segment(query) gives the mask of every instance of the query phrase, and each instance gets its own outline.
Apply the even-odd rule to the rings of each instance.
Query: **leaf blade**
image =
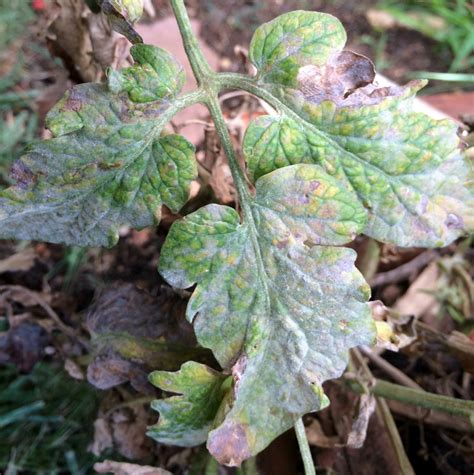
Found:
[[[164,391],[178,393],[179,395],[160,400],[153,401],[152,408],[160,413],[160,418],[156,425],[149,427],[147,434],[156,440],[162,443],[187,447],[201,444],[205,441],[221,402],[228,389],[225,385],[227,377],[200,363],[190,361],[183,364],[179,372],[154,371],[149,377],[151,383]]]
[[[222,367],[232,372],[234,383],[234,400],[222,423],[209,434],[208,449],[222,463],[235,465],[261,450],[305,413],[321,408],[328,403],[320,385],[324,380],[340,375],[347,362],[347,348],[353,345],[370,343],[375,335],[369,309],[366,303],[369,293],[367,285],[353,265],[355,254],[349,249],[308,245],[308,237],[326,243],[324,235],[333,233],[326,222],[338,220],[341,199],[336,191],[348,194],[344,203],[354,202],[351,193],[339,186],[318,167],[313,165],[298,165],[276,171],[257,182],[257,195],[252,204],[252,217],[237,225],[235,211],[223,206],[211,205],[174,224],[163,247],[160,262],[160,272],[172,286],[198,284],[188,305],[187,316],[193,322],[199,343],[211,349]],[[232,225],[215,246],[216,229],[206,234],[211,237],[211,245],[200,239],[194,222],[212,229],[214,216],[219,216],[218,226],[222,224],[222,216],[233,216]],[[354,222],[338,230],[340,242],[347,242],[365,223],[365,212],[360,208],[347,217],[348,221],[355,217]],[[286,201],[295,214],[288,219],[275,220],[273,213]],[[194,257],[205,252],[206,264],[195,274]],[[297,188],[300,196],[311,195],[296,207],[290,203]],[[177,242],[182,250],[181,257],[173,260]],[[313,217],[314,222],[306,225],[302,216]],[[334,215],[326,209],[328,203],[336,208]],[[327,219],[323,226],[318,220],[321,216]],[[281,184],[287,182],[285,190],[281,191]],[[198,240],[199,246],[190,246]],[[320,184],[314,186],[317,177]]]
[[[364,232],[374,238],[402,246],[421,246],[436,247],[445,245],[474,228],[474,216],[471,210],[474,205],[473,168],[469,160],[460,156],[456,125],[449,121],[435,121],[423,114],[411,112],[414,94],[423,86],[424,82],[413,82],[404,87],[375,88],[371,83],[374,78],[373,68],[367,59],[348,51],[341,51],[343,44],[336,42],[328,45],[322,58],[296,58],[293,75],[296,79],[290,83],[281,77],[270,83],[263,77],[257,76],[257,86],[264,89],[277,114],[258,118],[250,124],[244,139],[244,152],[253,180],[278,168],[297,163],[316,163],[355,192],[369,214],[368,224]],[[456,176],[446,174],[447,169],[456,169]],[[264,72],[265,65],[254,61]]]
[[[84,84],[73,87],[48,115],[48,126],[54,134],[54,138],[34,145],[13,167],[12,174],[18,183],[0,194],[0,234],[1,238],[33,239],[84,246],[91,245],[111,246],[117,241],[119,227],[124,224],[139,228],[158,223],[163,202],[176,212],[187,200],[191,182],[197,175],[193,146],[180,135],[159,136],[164,125],[163,116],[179,92],[181,80],[176,80],[173,86],[164,90],[156,87],[152,102],[135,103],[130,99],[128,91],[111,92],[104,84]],[[154,61],[155,69],[161,64],[169,65],[168,70],[180,71],[167,52],[145,45],[137,45],[135,51]],[[147,75],[151,67],[143,61],[133,67]],[[154,73],[152,83],[159,87],[162,73]]]

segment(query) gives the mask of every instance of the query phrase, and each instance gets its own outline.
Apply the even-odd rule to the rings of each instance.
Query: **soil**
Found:
[[[228,58],[232,69],[243,69],[239,58],[235,53],[235,46],[239,45],[247,49],[253,33],[257,26],[285,12],[300,9],[318,11],[332,14],[341,20],[348,34],[348,48],[365,55],[373,59],[377,57],[377,49],[376,40],[369,44],[363,38],[376,36],[365,15],[368,9],[376,5],[377,1],[365,0],[355,2],[338,0],[331,2],[320,0],[268,0],[263,2],[258,0],[209,0],[204,2],[193,2],[199,5],[195,10],[196,16],[202,21],[201,37],[223,57]],[[416,32],[401,28],[395,28],[387,31],[387,42],[382,60],[387,65],[378,71],[398,83],[406,81],[406,74],[411,71],[443,71],[451,62],[448,54],[441,55],[435,42]]]

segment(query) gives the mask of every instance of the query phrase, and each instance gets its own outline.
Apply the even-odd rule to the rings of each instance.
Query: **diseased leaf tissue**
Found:
[[[222,463],[236,465],[260,451],[307,412],[316,411],[329,404],[321,383],[341,375],[346,366],[349,347],[374,342],[375,331],[367,302],[371,291],[354,265],[355,252],[343,246],[361,233],[401,246],[444,246],[473,228],[472,166],[460,152],[454,123],[434,120],[411,110],[411,103],[422,82],[402,87],[376,88],[372,63],[366,58],[343,49],[347,35],[339,21],[328,14],[299,11],[285,14],[257,29],[250,47],[250,58],[258,70],[256,78],[247,78],[259,95],[277,111],[254,121],[245,134],[244,149],[250,179],[255,182],[256,194],[250,199],[242,195],[243,217],[230,207],[211,204],[174,223],[161,252],[160,273],[173,286],[185,289],[197,284],[186,311],[201,345],[212,350],[223,370],[219,373],[197,362],[186,362],[178,373],[155,371],[150,380],[162,390],[179,394],[153,404],[161,415],[157,424],[148,433],[159,441],[187,447],[206,442],[211,453]],[[56,138],[35,145],[12,169],[18,184],[0,194],[0,238],[41,239],[79,245],[114,245],[121,224],[142,227],[158,222],[162,203],[177,211],[186,203],[191,181],[197,176],[192,146],[180,135],[161,135],[165,124],[179,108],[179,94],[184,80],[182,69],[163,49],[137,44],[132,49],[135,65],[119,72],[109,72],[107,85],[87,84],[74,87],[49,115],[48,125]]]

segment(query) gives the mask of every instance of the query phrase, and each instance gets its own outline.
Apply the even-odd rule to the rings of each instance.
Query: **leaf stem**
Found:
[[[197,38],[192,29],[191,23],[183,0],[170,0],[171,5],[183,40],[183,44],[194,74],[199,86],[206,84],[206,78],[215,75],[206,59],[205,58],[198,42]]]
[[[385,381],[376,379],[374,386],[368,388],[374,395],[385,398],[390,400],[394,400],[429,409],[435,410],[451,414],[463,416],[468,418],[474,427],[474,402],[448,397],[398,385]],[[348,386],[355,392],[360,393],[364,393],[367,389],[361,383],[354,379],[347,379]]]
[[[279,112],[283,110],[293,116],[293,111],[285,105],[272,94],[257,84],[255,78],[238,73],[220,73],[217,75],[217,79],[220,89],[240,89],[258,97],[266,102]]]
[[[249,214],[251,213],[250,209],[246,209],[248,200],[250,200],[250,194],[247,186],[245,177],[237,159],[230,134],[227,128],[220,106],[217,95],[213,97],[208,97],[206,103],[215,125],[216,131],[218,135],[225,153],[227,157],[232,174],[233,179],[241,201],[245,214]]]
[[[303,462],[305,473],[305,475],[316,475],[316,473],[310,449],[308,441],[306,435],[305,429],[302,418],[297,420],[294,426],[298,442],[299,448]]]
[[[195,90],[179,96],[171,102],[169,107],[160,115],[158,123],[158,127],[161,131],[162,126],[168,123],[177,113],[183,109],[193,105],[197,103],[204,103],[206,95],[203,89],[200,88]]]

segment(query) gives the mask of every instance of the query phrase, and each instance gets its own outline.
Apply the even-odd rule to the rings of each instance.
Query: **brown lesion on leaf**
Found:
[[[408,87],[416,87],[418,82],[414,80],[404,88],[395,86],[377,88],[373,83],[377,74],[372,61],[363,55],[347,50],[336,52],[329,58],[326,64],[320,66],[308,65],[301,68],[298,75],[299,91],[304,95],[306,100],[314,104],[318,104],[324,101],[332,101],[338,106],[373,105],[378,104],[387,97],[400,95]]]
[[[207,445],[208,450],[219,463],[229,466],[240,466],[242,462],[252,456],[249,445],[248,436],[248,426],[245,424],[224,424],[215,430],[211,432]]]
[[[344,100],[358,89],[366,86],[372,83],[375,77],[375,69],[373,64],[367,57],[347,50],[333,54],[329,59],[327,63],[321,66],[309,65],[301,68],[298,75],[300,89],[307,98],[314,102],[318,103],[328,99],[339,102]]]
[[[232,369],[232,376],[234,380],[234,392],[237,392],[240,380],[242,377],[245,371],[247,366],[248,358],[245,354],[242,354],[233,366]]]
[[[118,169],[122,167],[123,166],[123,162],[121,161],[119,161],[114,163],[106,162],[99,162],[98,164],[98,168],[101,170],[106,171],[114,169]]]
[[[446,226],[450,229],[463,229],[464,227],[464,222],[462,217],[458,215],[451,213],[449,213],[445,221]]]
[[[348,325],[348,321],[343,319],[339,321],[339,328],[343,331],[345,331],[347,329]]]
[[[316,180],[312,180],[311,182],[310,180],[309,187],[310,191],[313,192],[320,186],[320,182]]]
[[[17,160],[13,165],[11,169],[10,175],[12,179],[16,181],[16,185],[21,189],[26,189],[32,185],[36,184],[37,179],[36,175],[32,172],[28,166],[24,164],[21,160]]]
[[[83,104],[87,101],[87,93],[86,89],[79,87],[73,87],[68,90],[64,107],[65,110],[70,110],[75,112],[79,112],[82,108]]]

